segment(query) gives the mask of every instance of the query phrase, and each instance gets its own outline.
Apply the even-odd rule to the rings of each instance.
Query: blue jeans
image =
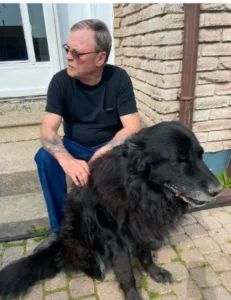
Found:
[[[47,151],[43,147],[38,150],[35,156],[35,161],[37,165],[38,172],[40,181],[48,212],[49,219],[52,232],[58,232],[60,229],[61,222],[63,214],[63,210],[64,202],[66,198],[67,194],[67,188],[66,177],[65,173],[60,165],[56,159]],[[73,157],[87,161],[89,161],[93,154],[100,148],[105,144],[94,147],[86,147],[66,138],[63,138],[63,142],[64,146],[67,150]]]

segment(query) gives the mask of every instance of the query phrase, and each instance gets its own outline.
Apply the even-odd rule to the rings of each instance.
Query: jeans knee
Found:
[[[52,164],[56,161],[54,157],[47,151],[42,147],[41,147],[37,152],[34,158],[35,161],[37,165],[44,165],[48,166]]]

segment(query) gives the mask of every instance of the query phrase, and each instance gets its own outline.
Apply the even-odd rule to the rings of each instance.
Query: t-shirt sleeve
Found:
[[[135,98],[132,82],[129,76],[125,70],[122,70],[120,76],[119,86],[117,94],[117,107],[119,116],[121,116],[137,112],[137,108]]]
[[[60,76],[56,75],[54,75],[49,84],[47,92],[47,103],[45,109],[45,111],[63,116],[64,108],[64,93],[62,85]]]

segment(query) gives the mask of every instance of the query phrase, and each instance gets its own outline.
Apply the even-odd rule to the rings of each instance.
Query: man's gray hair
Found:
[[[97,19],[86,19],[74,24],[71,28],[71,31],[74,31],[84,29],[89,29],[95,32],[95,51],[105,51],[107,54],[105,62],[107,62],[108,58],[110,54],[112,43],[112,38],[110,34],[109,30],[105,23]]]

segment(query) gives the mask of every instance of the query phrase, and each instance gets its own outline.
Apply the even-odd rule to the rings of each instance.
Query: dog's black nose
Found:
[[[220,185],[211,185],[208,187],[208,191],[209,195],[212,195],[210,196],[214,197],[220,193],[223,189],[224,188]]]

